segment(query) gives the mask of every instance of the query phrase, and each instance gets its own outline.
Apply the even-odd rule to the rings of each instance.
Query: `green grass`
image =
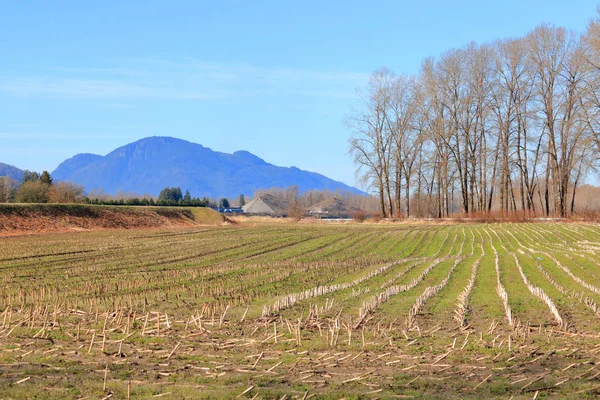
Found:
[[[600,287],[600,228],[593,225],[539,224],[459,224],[455,225],[357,224],[340,225],[279,223],[221,224],[220,216],[203,209],[192,209],[195,225],[175,228],[92,231],[0,238],[0,385],[6,398],[103,398],[112,392],[114,398],[147,398],[164,393],[166,398],[282,398],[302,398],[307,391],[317,398],[390,398],[398,394],[424,398],[531,398],[535,392],[520,389],[535,377],[543,377],[528,388],[541,390],[538,397],[571,397],[598,384],[585,373],[594,365],[599,338],[600,318],[576,296],[581,294],[600,304],[600,295],[570,277],[546,253],[551,255],[583,281]],[[262,317],[263,308],[290,294],[312,288],[350,283],[350,287],[303,299],[278,313]],[[457,298],[471,277],[473,262],[482,258],[467,305],[467,328],[461,328],[453,319]],[[417,285],[380,302],[361,324],[357,311],[367,302],[396,286],[407,285],[435,264]],[[527,289],[513,255],[531,284],[543,290],[555,303],[568,328],[557,326],[547,305]],[[494,248],[499,254],[500,279],[508,295],[517,326],[509,326],[498,292]],[[418,329],[407,330],[408,312],[427,288],[442,284],[448,276],[447,283],[421,305],[415,320]],[[32,206],[29,212],[88,213],[85,208],[64,211],[60,206]],[[549,281],[547,274],[562,286],[562,291]],[[25,212],[20,207],[0,213]],[[107,369],[107,391],[102,389]],[[456,260],[462,260],[449,275]]]

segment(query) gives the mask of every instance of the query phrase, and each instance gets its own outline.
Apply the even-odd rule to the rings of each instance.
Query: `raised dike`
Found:
[[[202,225],[217,225],[223,223],[224,219],[220,213],[208,208],[107,206],[75,204],[0,204],[0,236],[10,236],[24,234],[106,229],[136,229]]]

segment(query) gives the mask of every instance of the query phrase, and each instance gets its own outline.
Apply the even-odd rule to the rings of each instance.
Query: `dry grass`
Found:
[[[132,229],[203,225],[214,225],[222,223],[224,219],[220,214],[211,209],[203,208],[155,207],[100,206],[73,204],[34,204],[30,205],[22,204],[2,204],[0,208],[0,236],[14,236],[26,234],[39,234],[43,233],[109,229]]]

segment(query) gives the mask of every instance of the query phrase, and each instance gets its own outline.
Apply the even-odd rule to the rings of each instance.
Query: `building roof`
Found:
[[[283,216],[287,215],[288,204],[285,200],[277,198],[276,196],[270,194],[266,194],[258,197],[242,207],[244,212],[250,214],[270,215],[277,216]]]

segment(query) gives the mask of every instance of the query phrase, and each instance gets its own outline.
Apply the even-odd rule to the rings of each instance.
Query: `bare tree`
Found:
[[[396,75],[384,68],[375,71],[368,84],[361,110],[353,112],[347,122],[351,130],[350,147],[360,179],[378,195],[382,216],[411,215],[411,202],[417,205],[416,215],[445,217],[456,211],[467,213],[496,209],[534,215],[538,211],[563,217],[575,211],[577,190],[588,172],[597,168],[600,145],[600,17],[591,22],[584,38],[557,26],[541,25],[522,38],[496,41],[492,44],[479,45],[471,43],[461,49],[450,50],[439,57],[425,59],[417,76]]]
[[[14,180],[7,176],[2,176],[0,179],[0,203],[6,203],[10,202],[14,199],[15,193],[18,187],[18,182]]]
[[[416,158],[415,147],[417,140],[414,124],[417,102],[415,98],[415,79],[401,75],[394,79],[390,88],[390,111],[388,119],[388,128],[393,138],[393,146],[395,173],[394,187],[396,215],[400,217],[402,185],[404,178],[406,197],[406,204],[405,208],[406,216],[410,216],[410,187],[414,162]]]
[[[389,92],[391,73],[386,69],[381,69],[373,73],[369,82],[366,95],[361,96],[365,110],[353,112],[347,119],[347,124],[352,131],[352,135],[349,141],[349,152],[353,155],[358,177],[367,187],[375,190],[380,198],[380,206],[382,217],[393,214],[386,209],[386,202],[392,212],[390,168],[393,139],[388,128],[389,120],[389,109],[390,105]]]
[[[557,215],[563,217],[567,216],[567,196],[570,180],[575,163],[576,149],[588,131],[588,124],[584,123],[581,97],[583,93],[586,73],[585,54],[581,42],[573,32],[569,32],[562,28],[557,28],[546,25],[542,25],[534,30],[528,37],[530,44],[530,54],[534,65],[536,77],[536,87],[540,110],[548,137],[547,150],[549,173],[546,174],[546,191],[551,182],[554,192],[554,209]]]

